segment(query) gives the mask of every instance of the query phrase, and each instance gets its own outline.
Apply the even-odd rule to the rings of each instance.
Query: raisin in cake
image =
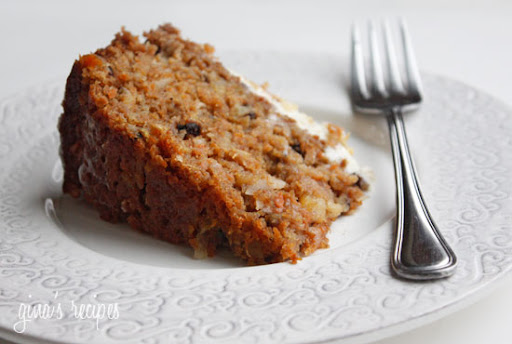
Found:
[[[144,42],[123,29],[110,45],[91,54],[82,56],[76,61],[68,78],[59,129],[61,138],[61,153],[65,174],[63,191],[74,197],[82,197],[96,208],[104,220],[115,222],[126,221],[133,227],[173,243],[191,245],[197,257],[213,256],[220,246],[225,246],[252,265],[285,261],[294,262],[318,249],[328,247],[326,235],[333,220],[356,209],[361,203],[367,184],[361,177],[345,143],[347,135],[339,126],[317,123],[294,107],[224,67],[213,55],[213,47],[184,40],[176,28],[167,24],[145,34]]]

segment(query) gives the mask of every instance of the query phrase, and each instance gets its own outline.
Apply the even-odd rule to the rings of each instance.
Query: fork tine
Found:
[[[376,32],[373,24],[370,20],[369,25],[369,37],[370,45],[371,67],[373,84],[373,88],[376,93],[383,97],[387,97],[387,94],[384,81],[384,77],[382,69],[381,62],[378,45]]]
[[[366,80],[363,54],[361,44],[361,39],[359,30],[354,23],[352,27],[351,58],[352,90],[359,92],[358,96],[369,100],[370,94],[367,87]]]
[[[422,89],[421,80],[410,38],[405,21],[402,19],[400,19],[400,28],[402,39],[405,60],[405,64],[408,80],[408,84],[410,91],[414,92],[420,95]]]
[[[399,70],[398,63],[392,37],[391,32],[388,21],[384,19],[383,26],[384,35],[385,43],[385,48],[387,56],[387,64],[389,72],[389,82],[392,92],[396,92],[400,94],[405,94],[405,90],[402,82]]]

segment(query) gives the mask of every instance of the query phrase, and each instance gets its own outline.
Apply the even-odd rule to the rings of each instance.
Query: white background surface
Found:
[[[107,44],[123,24],[131,31],[138,33],[164,22],[171,22],[183,30],[184,35],[200,42],[211,42],[218,50],[247,49],[329,52],[348,54],[350,25],[354,22],[363,23],[369,18],[374,19],[402,16],[408,21],[421,69],[463,81],[500,99],[512,107],[512,1],[443,1],[439,0],[405,1],[318,1],[310,2],[288,1],[223,1],[215,2],[133,1],[116,2],[102,1],[0,1],[0,99],[32,85],[66,76],[79,53],[85,54]],[[426,326],[377,342],[381,344],[463,343],[467,344],[486,343],[503,344],[512,342],[512,281],[507,281],[477,303]]]

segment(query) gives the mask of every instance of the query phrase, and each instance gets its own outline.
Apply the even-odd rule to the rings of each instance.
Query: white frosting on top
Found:
[[[298,107],[281,99],[277,99],[259,85],[250,82],[241,76],[239,76],[242,82],[254,93],[264,98],[272,104],[277,112],[295,120],[298,126],[312,135],[317,135],[321,140],[326,140],[328,134],[327,123],[319,123],[305,113],[299,111]]]
[[[328,134],[328,122],[321,123],[316,121],[311,117],[304,113],[299,111],[298,107],[281,99],[274,96],[268,92],[262,87],[249,81],[242,76],[229,70],[232,74],[239,77],[242,83],[246,85],[250,91],[257,95],[262,97],[272,104],[277,114],[278,113],[284,115],[295,120],[299,128],[300,128],[308,132],[312,135],[317,136],[322,140],[327,140]],[[360,171],[359,165],[350,152],[343,144],[339,143],[335,146],[327,146],[324,153],[328,160],[334,163],[340,163],[344,160],[346,160],[346,164],[345,168],[348,173],[355,173]],[[271,121],[277,121],[278,117],[274,114],[270,114],[269,119]]]
[[[325,155],[331,162],[340,163],[344,160],[346,160],[345,170],[349,173],[355,173],[360,171],[359,165],[352,155],[345,146],[340,143],[335,146],[327,146],[324,152]]]

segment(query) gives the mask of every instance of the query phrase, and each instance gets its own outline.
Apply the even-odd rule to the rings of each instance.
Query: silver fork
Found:
[[[397,191],[397,207],[395,247],[392,257],[392,268],[398,276],[409,279],[420,280],[435,279],[451,276],[458,262],[455,255],[442,236],[431,217],[421,193],[417,175],[409,150],[402,115],[404,111],[417,108],[422,100],[420,78],[405,22],[401,20],[399,24],[403,49],[403,58],[407,83],[402,82],[390,28],[387,22],[382,24],[386,57],[385,62],[388,73],[384,73],[379,52],[377,31],[373,24],[369,23],[370,77],[367,81],[365,74],[365,63],[359,30],[355,25],[352,30],[351,89],[352,104],[356,110],[361,112],[383,114],[387,116],[394,162]]]

